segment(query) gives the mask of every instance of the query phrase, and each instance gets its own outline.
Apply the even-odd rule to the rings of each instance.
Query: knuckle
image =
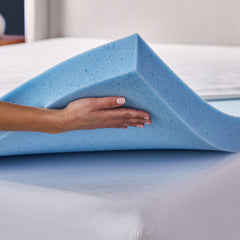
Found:
[[[144,119],[138,119],[137,121],[140,123],[145,123],[147,121]]]
[[[129,120],[129,123],[133,124],[144,123],[144,120],[138,118],[134,118],[134,119]]]
[[[127,111],[123,114],[123,118],[127,119],[132,117],[131,116],[131,115],[129,111]]]
[[[149,116],[149,113],[145,111],[141,110],[139,112],[140,115]]]
[[[150,115],[148,114],[147,113],[143,111],[139,111],[138,114],[139,117],[143,117],[144,116],[148,117]]]
[[[83,101],[85,101],[85,105],[88,107],[91,107],[93,104],[92,99],[88,98],[84,98],[86,99]]]
[[[111,98],[106,98],[105,103],[105,107],[108,108],[113,106],[113,102]]]
[[[123,117],[123,119],[122,117],[119,121],[120,124],[127,124],[126,120],[127,119]]]

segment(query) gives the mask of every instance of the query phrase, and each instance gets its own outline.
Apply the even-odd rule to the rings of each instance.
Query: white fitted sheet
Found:
[[[173,70],[177,74],[194,90],[201,96],[207,99],[230,98],[240,97],[240,47],[197,46],[195,45],[184,45],[154,44],[149,44],[153,49]],[[1,47],[0,50],[0,97],[19,85],[30,79],[60,62],[85,51],[111,41],[111,40],[88,38],[60,38],[56,39],[44,40],[38,42]]]
[[[200,240],[204,236],[211,236],[211,239],[225,240],[227,235],[229,240],[239,240],[239,227],[234,227],[240,220],[239,208],[240,196],[239,186],[240,154],[202,151],[173,151],[151,150],[149,151],[125,151],[54,154],[5,157],[0,157],[0,238],[6,240],[18,239],[31,240],[52,239],[65,240],[86,239],[123,240],[174,239],[185,240]]]

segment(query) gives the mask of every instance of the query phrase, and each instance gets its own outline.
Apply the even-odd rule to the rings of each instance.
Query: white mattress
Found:
[[[240,153],[235,154],[203,151],[125,151],[36,155],[28,156],[0,157],[0,239],[9,240],[18,239],[31,240],[46,239],[71,240],[80,239],[93,240],[97,239],[112,240],[138,239],[147,240],[163,239],[194,240],[206,239],[231,240],[239,240],[240,236],[238,223],[240,222]],[[240,48],[167,45],[161,45],[151,44],[155,51],[195,90],[203,96],[210,98],[239,96],[239,73]],[[57,63],[88,49],[99,45],[108,41],[93,39],[68,39],[48,40],[24,45],[0,47],[0,82],[2,95],[29,79]]]
[[[233,98],[240,97],[240,47],[223,47],[211,46],[177,45],[155,44],[150,44],[154,51],[194,90],[203,97],[208,99],[227,98]],[[0,47],[0,97],[21,84],[60,62],[65,60],[80,53],[110,41],[110,40],[87,38],[60,38],[56,39],[47,40],[26,44],[22,44],[4,47]]]
[[[240,182],[239,178],[240,166],[240,154],[230,154],[214,152],[188,151],[117,151],[115,152],[105,152],[25,156],[7,157],[0,157],[0,239],[9,240],[17,239],[30,240],[54,239],[63,240],[87,239],[92,240],[119,240],[132,239],[150,240],[168,239],[189,240],[215,239],[222,240],[239,240],[240,232],[239,226],[240,218]]]

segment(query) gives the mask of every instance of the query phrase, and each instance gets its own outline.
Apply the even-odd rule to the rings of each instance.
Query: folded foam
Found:
[[[75,99],[88,97],[123,96],[127,99],[124,107],[128,107],[146,110],[151,114],[152,124],[142,129],[131,127],[127,130],[119,129],[109,129],[81,130],[53,135],[45,133],[23,132],[0,132],[0,155],[10,155],[40,153],[108,150],[135,149],[192,149],[234,151],[240,151],[240,118],[226,114],[214,108],[201,98],[186,85],[152,50],[142,39],[139,35],[135,34],[130,36],[104,45],[81,54],[59,64],[27,82],[3,97],[1,100],[13,103],[37,107],[56,108],[62,108]]]

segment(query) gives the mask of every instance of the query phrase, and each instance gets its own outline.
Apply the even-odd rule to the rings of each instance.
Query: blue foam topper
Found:
[[[88,97],[123,96],[127,99],[124,107],[146,110],[150,115],[153,123],[142,128],[129,127],[127,130],[119,129],[80,130],[53,135],[45,133],[27,132],[0,132],[0,156],[7,155],[42,153],[88,151],[132,149],[198,149],[207,150],[240,151],[240,118],[229,115],[219,111],[202,99],[185,84],[153,51],[142,39],[138,34],[132,35],[88,51],[61,63],[32,79],[4,96],[1,100],[8,102],[24,105],[48,108],[63,108],[70,102],[76,99]]]

